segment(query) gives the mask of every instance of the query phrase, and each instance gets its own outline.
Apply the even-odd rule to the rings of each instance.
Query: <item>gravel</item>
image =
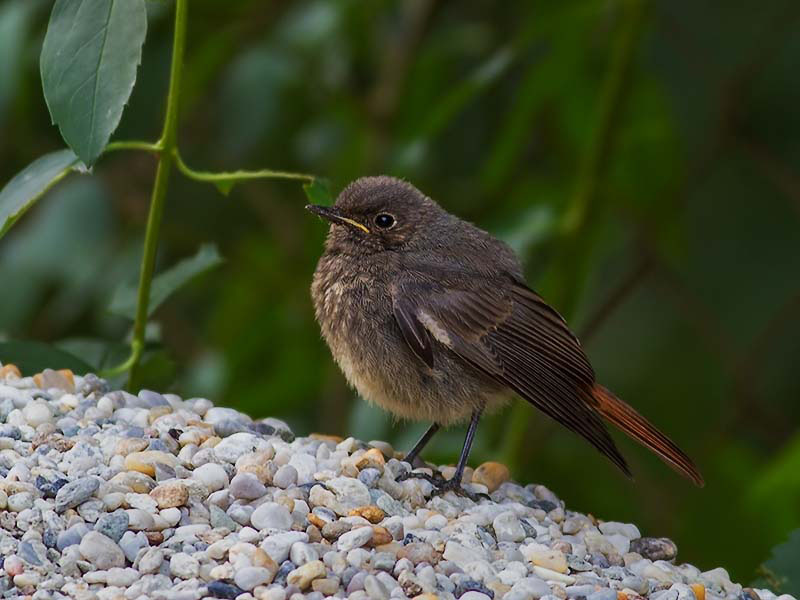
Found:
[[[517,485],[504,465],[489,462],[466,472],[467,489],[490,496],[478,503],[455,495],[433,496],[430,484],[422,480],[397,481],[410,468],[388,444],[315,434],[296,438],[288,426],[275,418],[255,420],[233,409],[214,406],[209,400],[143,390],[137,395],[111,390],[97,376],[50,370],[25,378],[8,364],[0,373],[0,599],[29,595],[34,600],[77,598],[89,600],[123,599],[190,600],[225,598],[245,600],[318,600],[324,597],[388,600],[406,598],[480,600],[637,600],[639,596],[660,600],[795,600],[764,589],[741,588],[721,567],[705,572],[677,561],[678,547],[667,538],[643,537],[636,525],[599,520],[567,509],[556,494],[541,485]]]

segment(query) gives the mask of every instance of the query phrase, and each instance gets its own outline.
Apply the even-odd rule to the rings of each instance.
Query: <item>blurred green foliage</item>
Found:
[[[212,170],[267,167],[312,173],[329,179],[334,192],[360,175],[386,173],[406,177],[450,210],[507,239],[525,257],[530,283],[558,304],[582,338],[601,381],[653,419],[696,459],[707,479],[706,489],[694,490],[641,448],[621,442],[638,479],[630,484],[587,445],[523,406],[525,448],[508,447],[511,411],[485,420],[471,462],[512,456],[517,480],[544,482],[575,508],[603,518],[637,522],[645,534],[673,537],[682,558],[707,568],[725,564],[735,578],[749,582],[774,546],[800,525],[800,381],[794,372],[800,358],[800,82],[800,5],[794,0],[694,4],[685,0],[556,2],[440,3],[427,0],[361,2],[334,0],[286,3],[191,1],[181,103],[180,146],[187,164]],[[282,416],[300,433],[319,431],[390,441],[407,448],[425,424],[398,424],[353,396],[320,339],[307,291],[326,228],[302,210],[306,198],[297,182],[247,181],[223,196],[213,186],[174,176],[169,187],[157,271],[194,255],[203,243],[214,243],[225,260],[156,310],[144,366],[147,384],[232,405],[255,416]],[[125,358],[129,321],[107,310],[115,290],[136,280],[154,168],[152,156],[134,151],[103,156],[90,178],[69,178],[47,194],[0,243],[0,333],[6,339],[52,342],[100,369]],[[38,156],[64,147],[42,97],[38,60],[51,3],[40,0],[3,0],[0,4],[0,179],[4,184]],[[147,2],[148,32],[136,86],[114,139],[156,139],[162,123],[172,37],[171,2]],[[464,431],[445,431],[425,456],[430,460],[455,461]],[[569,209],[588,190],[586,219],[576,239],[562,230]],[[614,56],[628,60],[614,85]]]

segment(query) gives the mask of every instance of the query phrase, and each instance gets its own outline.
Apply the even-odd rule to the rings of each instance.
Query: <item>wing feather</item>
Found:
[[[435,363],[435,353],[451,351],[474,368],[513,390],[553,419],[585,438],[629,476],[627,464],[611,438],[599,414],[588,401],[588,391],[594,383],[594,372],[576,337],[571,333],[563,319],[534,292],[520,283],[505,279],[488,279],[473,275],[459,277],[451,276],[421,280],[416,277],[393,287],[395,316],[406,340],[414,352],[430,366]],[[429,333],[423,344],[419,328]],[[446,344],[441,344],[442,331],[446,332]]]

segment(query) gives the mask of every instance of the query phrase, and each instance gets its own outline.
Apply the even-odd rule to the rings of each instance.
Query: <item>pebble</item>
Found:
[[[248,591],[252,591],[256,586],[268,584],[271,582],[275,574],[275,572],[263,567],[244,567],[237,570],[234,576],[234,583],[243,590]]]
[[[127,529],[129,524],[129,518],[127,513],[122,510],[118,510],[112,513],[107,513],[101,516],[97,521],[94,528],[97,532],[101,533],[113,540],[114,542],[118,542]]]
[[[371,504],[371,497],[368,489],[362,482],[357,479],[345,477],[337,477],[326,482],[326,486],[335,496],[335,500],[334,505],[328,507],[342,515],[346,515],[352,510],[362,506]]]
[[[472,476],[472,483],[482,484],[488,489],[489,493],[496,491],[501,485],[510,479],[510,470],[504,465],[497,462],[485,462],[475,469]]]
[[[237,527],[237,524],[227,513],[217,506],[213,504],[209,506],[210,523],[213,528],[224,528],[230,531],[236,531]]]
[[[526,536],[525,531],[518,517],[513,512],[509,511],[500,514],[493,520],[492,525],[498,542],[521,542]]]
[[[206,588],[209,596],[216,598],[220,598],[232,600],[244,593],[244,590],[234,585],[232,585],[223,581],[211,581]],[[285,600],[276,598],[275,600]]]
[[[79,549],[81,556],[97,568],[101,570],[106,570],[115,567],[125,567],[125,556],[121,548],[110,538],[96,531],[90,531],[84,535],[80,542]]]
[[[138,564],[138,570],[142,573],[149,574],[158,572],[164,560],[164,553],[161,549],[155,548],[149,548],[141,557]]]
[[[616,590],[608,588],[596,591],[595,591],[586,596],[586,600],[617,600],[618,596]]]
[[[317,560],[305,564],[293,570],[287,575],[286,582],[290,585],[294,585],[303,590],[307,590],[313,580],[325,576],[326,570],[324,562]]]
[[[49,370],[28,379],[0,365],[8,379],[0,383],[0,547],[5,578],[0,577],[0,598],[18,590],[34,600],[71,597],[87,600],[198,600],[205,597],[250,600],[317,600],[348,595],[354,599],[573,600],[706,600],[706,589],[713,600],[795,600],[740,586],[721,567],[702,573],[692,565],[676,565],[676,544],[665,538],[642,538],[636,525],[596,519],[567,510],[557,495],[542,485],[519,486],[501,463],[484,463],[464,478],[492,497],[475,501],[453,495],[433,496],[430,484],[421,480],[396,481],[408,468],[387,444],[321,435],[296,438],[286,424],[273,418],[256,421],[232,408],[216,407],[205,398],[184,399],[144,389],[139,395],[110,390],[99,378]],[[445,476],[452,475],[453,467],[439,467]]]
[[[94,477],[81,477],[62,486],[58,491],[55,498],[55,507],[56,512],[63,512],[70,508],[73,508],[89,499],[100,488],[100,480]]]
[[[51,421],[53,415],[50,407],[47,402],[40,400],[35,400],[26,404],[23,410],[23,415],[28,425],[36,429],[40,425]]]
[[[562,551],[542,549],[527,550],[524,546],[521,550],[526,559],[534,565],[560,573],[566,573],[568,569],[566,557]]]
[[[134,452],[125,456],[124,466],[126,470],[139,472],[151,477],[155,476],[155,463],[161,463],[169,467],[174,468],[178,463],[177,458],[173,455],[167,452],[155,450],[148,450],[140,452]]]
[[[250,518],[250,522],[256,530],[270,529],[287,530],[291,528],[293,521],[291,514],[286,506],[273,502],[266,502],[255,509]]]
[[[186,485],[180,482],[167,482],[159,485],[150,492],[150,496],[156,503],[159,509],[165,509],[183,506],[188,501],[189,495],[188,489]]]
[[[676,544],[667,538],[660,538],[647,537],[643,538],[635,539],[630,543],[630,551],[635,552],[650,560],[673,560],[677,555],[677,548]]]
[[[146,536],[143,532],[126,531],[118,543],[128,561],[133,562],[138,554],[139,550],[148,546],[148,540]]]
[[[13,513],[19,513],[32,507],[34,498],[32,493],[27,492],[18,492],[7,497],[6,505],[8,510]]]
[[[242,472],[233,477],[230,483],[229,492],[233,497],[242,499],[251,500],[260,498],[266,494],[266,488],[256,476],[249,472]]]
[[[169,571],[172,576],[184,579],[190,579],[198,576],[200,567],[198,560],[192,556],[183,552],[175,553],[170,559],[169,564]]]
[[[294,485],[298,479],[298,472],[296,468],[290,464],[285,464],[279,468],[273,477],[273,483],[277,488],[286,489]]]
[[[371,600],[389,600],[389,592],[379,579],[373,575],[367,575],[364,580],[364,589]]]
[[[341,551],[348,551],[355,548],[359,548],[371,540],[373,535],[373,531],[372,527],[360,527],[343,534],[339,537],[337,543],[337,548]]]
[[[221,465],[214,463],[206,463],[196,468],[192,473],[192,477],[201,483],[211,492],[217,491],[228,487],[229,483],[229,478],[227,472]]]

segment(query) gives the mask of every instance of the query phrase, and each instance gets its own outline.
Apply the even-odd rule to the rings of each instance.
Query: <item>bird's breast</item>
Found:
[[[388,358],[383,355],[387,350],[387,329],[392,328],[391,300],[388,293],[388,286],[381,284],[380,278],[365,272],[362,265],[350,264],[341,259],[334,260],[323,257],[316,271],[312,285],[312,295],[316,315],[323,337],[330,348],[334,358],[348,380],[364,396],[373,396],[380,387],[381,366]]]

